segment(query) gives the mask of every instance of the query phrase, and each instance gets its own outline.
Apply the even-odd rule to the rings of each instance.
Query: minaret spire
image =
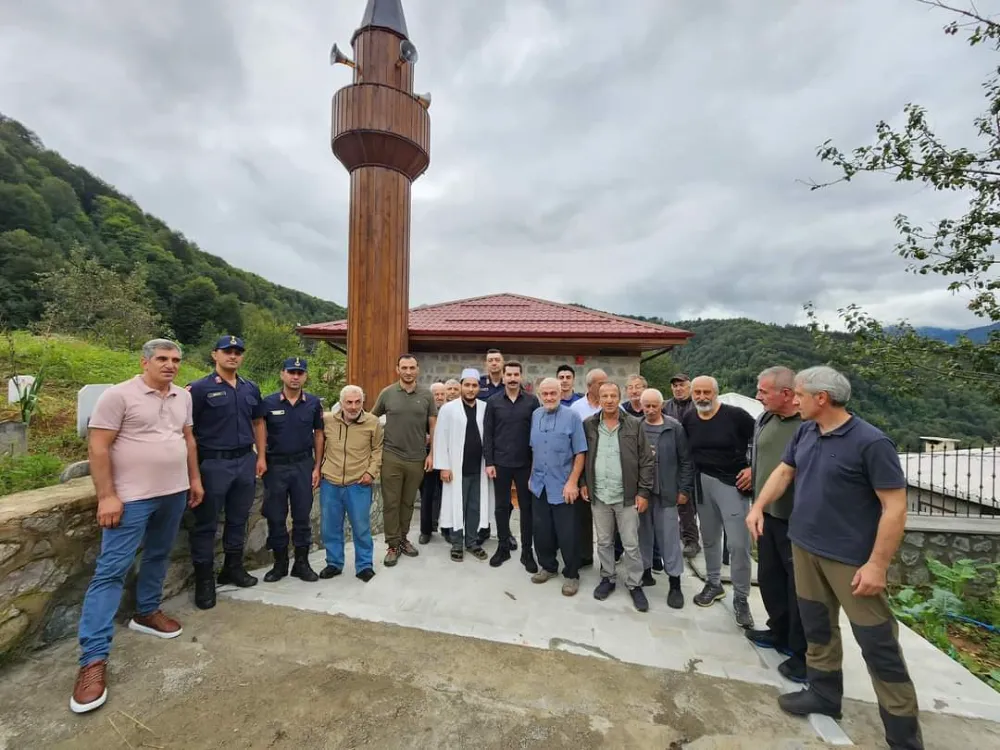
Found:
[[[402,7],[401,0],[368,0],[367,6],[363,15],[360,27],[354,32],[354,36],[369,28],[377,28],[389,31],[404,39],[408,39],[407,27]]]

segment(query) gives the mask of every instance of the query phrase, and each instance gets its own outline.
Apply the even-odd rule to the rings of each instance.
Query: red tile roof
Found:
[[[504,293],[417,307],[409,311],[409,332],[411,336],[440,336],[449,338],[490,335],[500,338],[527,338],[546,337],[628,339],[661,340],[677,343],[693,336],[691,332],[668,326],[663,326],[579,307],[516,294]],[[347,320],[299,326],[298,332],[308,337],[339,338],[346,335]]]

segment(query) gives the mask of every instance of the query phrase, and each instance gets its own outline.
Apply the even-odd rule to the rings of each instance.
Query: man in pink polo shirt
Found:
[[[181,635],[181,624],[160,611],[163,583],[169,559],[185,507],[196,507],[204,496],[192,428],[192,402],[189,392],[173,384],[182,358],[178,344],[165,339],[154,339],[142,346],[142,374],[108,389],[100,396],[89,423],[89,449],[90,469],[98,500],[97,521],[102,530],[101,551],[83,603],[79,625],[80,667],[70,702],[71,711],[82,714],[100,707],[107,700],[106,669],[114,628],[114,617],[119,607],[125,579],[140,545],[144,545],[137,581],[137,606],[128,628],[166,639]]]

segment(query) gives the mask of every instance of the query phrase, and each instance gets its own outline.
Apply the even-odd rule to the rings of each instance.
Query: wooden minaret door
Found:
[[[368,0],[361,24],[350,39],[355,58],[351,60],[335,46],[330,61],[354,67],[353,83],[337,91],[333,98],[332,152],[350,173],[350,208],[348,258],[348,329],[347,333],[348,381],[365,389],[365,409],[372,407],[380,390],[396,379],[395,367],[398,356],[408,350],[408,331],[411,199],[411,184],[429,165],[430,118],[428,112],[431,97],[413,94],[413,70],[418,54],[408,35],[400,0]]]

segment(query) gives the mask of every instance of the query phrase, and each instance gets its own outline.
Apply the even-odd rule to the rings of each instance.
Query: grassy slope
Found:
[[[1,340],[0,371],[3,375],[4,401],[0,411],[0,420],[21,420],[18,406],[6,403],[6,381],[14,374],[37,375],[44,365],[44,382],[40,392],[38,409],[32,419],[29,435],[29,456],[27,460],[0,459],[0,494],[52,484],[57,478],[63,464],[87,458],[86,442],[76,435],[76,394],[84,384],[121,382],[139,372],[139,354],[111,350],[68,337],[55,336],[45,339],[17,331],[13,336],[16,362],[12,365],[8,342]],[[183,384],[203,375],[206,371],[184,364],[176,382]]]

